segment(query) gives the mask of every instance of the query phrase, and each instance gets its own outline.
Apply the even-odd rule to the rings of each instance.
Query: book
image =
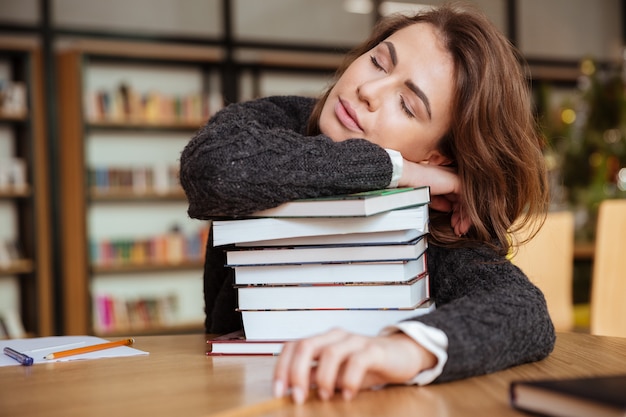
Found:
[[[319,263],[310,264],[260,265],[240,266],[234,267],[234,284],[239,285],[276,284],[286,284],[298,282],[303,284],[324,283],[384,282],[405,281],[426,272],[426,257],[424,253],[419,259],[398,261],[380,262]]]
[[[216,220],[212,221],[213,229],[213,242],[215,246],[254,241],[312,236],[322,236],[358,233],[367,233],[387,231],[413,229],[423,232],[427,230],[428,216],[428,205],[423,205],[402,209],[394,210],[374,215],[362,217],[318,217],[296,218],[243,218],[232,220]]]
[[[368,216],[392,210],[430,203],[429,187],[420,187],[418,188],[407,188],[385,189],[349,194],[317,198],[294,200],[276,207],[256,212],[251,216],[258,217],[316,217],[320,216],[335,217]]]
[[[511,405],[517,409],[552,416],[575,417],[609,417],[626,416],[626,374],[619,375],[561,379],[518,381],[510,382],[510,397]]]
[[[435,310],[435,304],[430,300],[417,307],[410,309],[361,309],[313,310],[251,310],[241,311],[244,331],[247,340],[293,340],[307,337],[327,331],[333,328],[341,328],[347,331],[368,336],[375,336],[386,326],[414,317],[427,314]]]
[[[210,346],[210,350],[206,354],[210,356],[237,355],[278,355],[282,350],[285,341],[269,340],[252,340],[246,339],[242,330],[233,332],[207,340],[207,342]]]
[[[242,286],[237,286],[238,298],[238,309],[243,310],[272,309],[278,310],[287,309],[355,309],[372,308],[376,309],[393,308],[413,308],[425,302],[429,297],[429,282],[427,274],[421,274],[408,281],[402,282],[335,284],[260,285]]]
[[[427,225],[425,230],[412,229],[387,231],[366,233],[353,233],[332,235],[312,236],[299,237],[253,241],[235,243],[235,246],[242,247],[248,247],[291,246],[331,245],[349,245],[373,243],[382,244],[391,244],[408,242],[427,233]]]
[[[419,258],[427,248],[427,238],[423,235],[412,241],[398,244],[391,244],[333,245],[278,247],[257,247],[238,248],[226,251],[226,260],[227,266],[285,264],[300,264],[330,262],[376,262],[410,260]]]

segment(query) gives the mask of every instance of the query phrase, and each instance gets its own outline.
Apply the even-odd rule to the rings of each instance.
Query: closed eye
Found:
[[[374,55],[372,55],[371,54],[370,59],[375,68],[378,70],[386,72],[386,71],[378,61]]]
[[[415,118],[415,116],[411,110],[406,103],[403,97],[401,95],[400,100],[400,105],[402,109],[409,118]]]

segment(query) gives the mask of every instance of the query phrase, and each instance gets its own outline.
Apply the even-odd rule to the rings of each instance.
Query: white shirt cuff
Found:
[[[448,340],[446,334],[441,330],[416,321],[404,321],[384,328],[381,332],[382,335],[386,335],[401,331],[434,355],[438,359],[435,367],[421,371],[413,378],[405,383],[408,385],[425,385],[430,383],[436,379],[442,372],[444,366],[448,358],[447,352],[448,344]]]
[[[392,178],[387,188],[398,188],[398,183],[401,177],[403,168],[403,158],[400,152],[392,149],[385,149],[389,155],[393,166]]]

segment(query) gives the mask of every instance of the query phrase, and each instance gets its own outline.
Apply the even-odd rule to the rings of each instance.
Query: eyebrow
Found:
[[[422,89],[410,80],[406,80],[405,85],[412,91],[413,91],[424,104],[430,120],[432,120],[432,115],[430,103],[428,98]],[[398,62],[398,58],[397,53],[395,47],[393,43],[388,41],[384,41],[383,43],[388,49],[390,56],[392,64],[395,68]]]

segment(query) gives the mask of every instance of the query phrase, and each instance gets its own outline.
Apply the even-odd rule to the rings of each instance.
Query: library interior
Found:
[[[348,51],[367,38],[378,20],[394,13],[414,13],[446,2],[440,0],[111,0],[0,0],[0,341],[48,337],[91,336],[107,339],[178,336],[203,338],[205,334],[204,260],[212,222],[189,218],[187,197],[179,182],[181,152],[206,121],[228,105],[263,97],[290,95],[320,98]],[[626,338],[626,308],[620,299],[626,292],[624,275],[626,236],[626,2],[618,0],[468,0],[469,4],[483,12],[521,53],[529,81],[538,128],[547,141],[544,150],[550,189],[550,208],[540,233],[509,257],[544,294],[553,324],[570,348],[580,335]],[[285,277],[296,273],[309,280],[331,272],[308,265],[277,268]],[[252,281],[278,279],[273,270],[232,264]],[[316,408],[308,414],[341,415],[364,412],[364,407],[351,411]],[[425,268],[425,262],[414,261],[396,269],[407,276]],[[348,261],[340,269],[357,280],[367,274]],[[420,300],[427,300],[429,291],[420,284]],[[271,378],[271,368],[263,361],[264,377]],[[245,404],[265,397],[247,395]],[[269,310],[263,302],[249,310]],[[389,264],[379,274],[395,273]],[[286,302],[294,295],[275,295]],[[158,343],[147,345],[159,353]]]

